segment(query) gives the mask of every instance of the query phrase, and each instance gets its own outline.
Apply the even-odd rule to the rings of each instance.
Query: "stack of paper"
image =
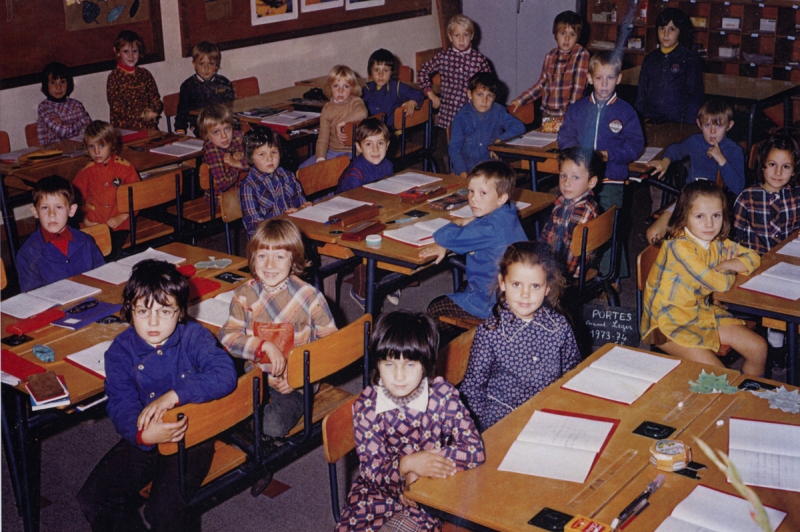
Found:
[[[800,238],[796,238],[785,245],[776,253],[781,254],[800,258]]]
[[[184,157],[201,151],[204,146],[204,142],[199,139],[191,139],[179,142],[178,142],[155,148],[150,149],[150,152],[165,155],[177,157]]]
[[[546,133],[534,130],[527,133],[521,137],[508,142],[508,144],[518,146],[543,147],[557,141],[557,133]]]
[[[34,146],[16,150],[0,155],[0,163],[7,164],[14,164],[19,163],[19,159],[23,156],[34,152],[40,149],[38,146]],[[81,142],[83,140],[81,136]]]
[[[634,163],[646,164],[652,161],[664,148],[658,147],[647,147],[644,152]]]
[[[139,262],[148,259],[160,260],[176,264],[184,261],[184,258],[169,254],[149,247],[148,249],[138,254],[130,256],[83,273],[83,275],[116,285],[127,282],[130,277],[133,266]]]
[[[781,262],[764,271],[759,275],[753,277],[739,287],[743,289],[768,294],[777,297],[792,300],[797,300],[800,296],[800,266],[787,263]]]
[[[306,208],[291,214],[288,216],[323,223],[328,222],[331,217],[363,205],[370,205],[370,203],[346,198],[340,196],[336,196],[331,199]]]
[[[590,472],[598,454],[602,450],[613,433],[617,423],[613,420],[602,421],[565,413],[558,414],[541,411],[536,411],[512,445],[499,467],[498,470],[581,483],[585,481]]]
[[[468,205],[464,206],[451,212],[450,216],[457,218],[469,218],[473,216],[472,208]],[[531,205],[532,204],[520,201],[513,202],[519,212]]]
[[[71,363],[101,379],[106,379],[106,374],[104,364],[104,355],[113,341],[104,341],[91,347],[70,355],[66,357],[67,362]]]
[[[433,177],[428,175],[411,172],[407,172],[385,179],[364,185],[363,188],[390,194],[400,194],[412,188],[424,186],[436,182],[441,181],[441,178]]]
[[[712,489],[701,485],[696,487],[683,501],[676,506],[669,517],[657,528],[655,532],[762,532],[761,528],[755,523],[750,514],[752,507],[747,500]],[[777,530],[787,513],[771,508],[765,507],[766,512],[773,530]]]
[[[388,238],[402,242],[416,247],[420,247],[434,243],[433,234],[440,228],[450,223],[446,218],[435,218],[435,219],[414,223],[416,224],[406,226],[396,230],[385,230],[382,234]]]
[[[199,321],[218,327],[222,327],[227,321],[230,311],[230,304],[234,294],[233,290],[218,294],[215,298],[207,299],[188,308],[188,315]]]
[[[800,426],[778,423],[762,422],[743,419],[731,418],[729,428],[729,456],[738,469],[744,483],[749,485],[800,492]]]
[[[262,124],[284,130],[314,119],[319,118],[320,113],[304,111],[287,111],[269,116],[261,121]]]
[[[671,359],[623,348],[617,346],[612,349],[565,383],[562,387],[574,391],[626,404],[631,404],[662,378],[680,364],[679,360]]]
[[[20,319],[28,318],[52,307],[66,304],[101,292],[101,289],[85,285],[65,279],[16,296],[3,301],[2,312]]]

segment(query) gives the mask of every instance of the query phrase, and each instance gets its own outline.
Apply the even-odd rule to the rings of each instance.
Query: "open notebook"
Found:
[[[800,492],[800,426],[780,423],[763,422],[736,418],[731,418],[729,426],[729,456],[738,469],[744,483],[748,485],[791,491]]]
[[[181,157],[202,151],[204,147],[204,141],[197,139],[188,139],[190,140],[181,141],[150,149],[150,152],[170,156]]]
[[[26,293],[22,293],[2,302],[2,312],[20,319],[28,318],[52,307],[66,304],[101,292],[101,289],[75,282],[67,279],[53,283],[36,289]]]
[[[434,244],[433,234],[439,229],[450,223],[446,218],[435,218],[435,219],[423,221],[394,230],[384,230],[383,235],[388,238],[417,247],[421,247],[430,244]]]
[[[364,185],[363,188],[390,194],[399,194],[415,187],[419,187],[431,184],[442,180],[440,178],[412,172],[407,172],[375,182]]]
[[[289,214],[290,217],[308,220],[320,223],[324,223],[328,222],[330,218],[347,211],[363,205],[371,205],[368,202],[350,199],[339,196],[336,196],[331,199],[308,207],[296,212]]]
[[[233,290],[218,294],[213,299],[212,297],[188,308],[188,314],[198,321],[212,325],[212,326],[221,327],[226,323],[230,313],[230,304],[234,294]]]
[[[176,264],[184,261],[184,258],[153,249],[154,248],[150,248],[140,253],[104,265],[89,271],[83,273],[83,275],[116,285],[127,282],[130,277],[133,266],[139,262],[148,259],[160,260]]]
[[[753,277],[741,285],[740,288],[766,294],[785,299],[796,300],[800,297],[800,266],[794,265],[789,263],[781,262],[769,268],[758,275]]]

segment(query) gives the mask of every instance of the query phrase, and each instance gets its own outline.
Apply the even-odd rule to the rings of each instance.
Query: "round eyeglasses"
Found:
[[[174,317],[179,310],[180,309],[168,307],[161,307],[155,311],[157,316],[162,319],[170,319]],[[134,317],[141,319],[145,319],[150,317],[152,312],[152,308],[142,307],[137,307],[133,309],[133,313]]]

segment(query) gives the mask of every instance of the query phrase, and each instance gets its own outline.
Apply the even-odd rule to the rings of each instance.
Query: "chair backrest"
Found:
[[[578,225],[573,229],[571,247],[572,254],[575,256],[580,256],[583,242],[583,230],[586,226],[589,230],[587,235],[586,252],[589,253],[602,246],[612,238],[614,229],[614,214],[617,209],[615,205],[599,216],[585,223]]]
[[[403,65],[399,65],[397,69],[397,79],[402,82],[407,83],[413,82],[413,70],[409,66]]]
[[[403,107],[398,107],[394,113],[394,122],[396,127],[409,129],[424,123],[430,119],[431,115],[431,102],[429,99],[425,99],[418,110],[410,117],[405,116]]]
[[[172,133],[172,126],[171,119],[176,116],[178,107],[179,99],[179,93],[174,93],[163,96],[163,113],[167,121],[168,131]]]
[[[0,289],[4,289],[7,285],[7,278],[4,266],[4,263],[2,259],[0,259]]]
[[[242,218],[241,204],[239,198],[239,187],[233,187],[223,193],[220,197],[220,212],[223,222],[227,224]]]
[[[649,273],[658,256],[660,250],[660,246],[653,245],[649,245],[637,256],[637,290],[642,291],[644,290]]]
[[[120,213],[130,212],[129,197],[129,191],[131,189],[133,210],[145,209],[174,201],[180,194],[182,180],[180,171],[176,172],[171,172],[134,183],[120,185],[117,191],[117,207]]]
[[[260,94],[259,83],[257,77],[251,77],[234,80],[231,82],[234,92],[234,94],[237,99]]]
[[[27,146],[30,147],[34,147],[39,145],[37,126],[36,122],[31,124],[27,124],[24,128],[24,130]]]
[[[365,314],[358,319],[331,335],[302,346],[295,347],[289,354],[286,373],[289,386],[296,389],[304,386],[304,353],[308,353],[309,365],[308,372],[309,382],[314,383],[340,370],[354,362],[365,357],[367,339],[365,333],[365,323],[372,323],[372,318],[370,314]]]
[[[451,384],[457,386],[463,380],[467,367],[471,348],[477,328],[472,328],[462,334],[440,349],[437,355],[437,375],[441,376]]]
[[[254,402],[254,395],[253,390],[255,377],[261,379],[262,373],[255,368],[239,378],[236,389],[225,397],[204,403],[182,405],[167,411],[162,418],[164,422],[176,422],[180,413],[188,417],[188,424],[184,439],[185,446],[189,448],[210,438],[230,428],[253,414]],[[158,446],[161,455],[170,455],[176,453],[178,449],[178,443],[163,443]],[[263,384],[263,379],[259,383],[259,389]]]
[[[112,252],[112,244],[110,230],[107,224],[100,223],[98,224],[82,228],[81,231],[89,235],[93,238],[101,253],[105,258]]]
[[[527,126],[533,123],[535,118],[535,108],[534,103],[535,102],[531,101],[519,107],[516,111],[512,112],[511,109],[511,105],[506,108],[509,112],[511,114],[522,122]]]
[[[5,131],[0,131],[0,154],[4,154],[11,151],[10,146],[9,134]]]
[[[419,73],[423,64],[427,62],[440,52],[443,51],[443,48],[436,48],[420,51],[415,53],[416,71]],[[431,78],[431,82],[434,87],[434,92],[438,92],[435,89],[441,86],[441,78],[439,73],[437,73]]]
[[[310,196],[320,191],[332,188],[337,186],[339,178],[350,163],[350,159],[346,157],[337,157],[310,165],[297,171],[297,178],[301,185],[306,196]]]
[[[356,396],[341,405],[323,419],[322,426],[322,434],[324,450],[326,459],[329,464],[335,464],[349,452],[355,448],[352,407],[357,397]]]
[[[204,190],[208,190],[211,186],[211,180],[209,166],[205,163],[201,163],[198,169],[199,186]]]

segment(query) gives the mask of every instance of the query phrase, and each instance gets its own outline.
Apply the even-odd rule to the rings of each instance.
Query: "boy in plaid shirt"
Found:
[[[211,181],[216,202],[218,203],[220,194],[238,184],[241,172],[249,172],[249,165],[244,156],[244,149],[241,131],[235,131],[233,115],[230,109],[222,105],[214,105],[201,110],[198,117],[197,124],[199,136],[205,141],[203,162],[208,165]],[[211,191],[206,189],[205,194],[206,201],[211,201]]]
[[[600,154],[590,148],[577,146],[562,151],[559,156],[560,170],[559,185],[560,195],[557,199],[552,214],[538,239],[549,244],[558,258],[564,261],[567,276],[576,276],[579,272],[579,257],[573,256],[571,249],[572,234],[575,227],[598,216],[599,208],[594,198],[592,189],[596,186],[602,162]],[[588,257],[590,262],[593,257]]]
[[[91,120],[83,105],[78,101],[69,97],[75,88],[73,78],[67,67],[61,63],[53,62],[47,65],[42,72],[42,91],[47,98],[38,105],[37,133],[39,145],[44,146],[48,144],[72,137],[81,136]]]
[[[573,11],[564,11],[556,16],[553,26],[553,34],[558,46],[546,54],[540,78],[535,84],[511,102],[512,113],[527,102],[542,98],[543,120],[543,130],[549,132],[558,132],[565,113],[569,105],[582,98],[586,87],[589,56],[588,51],[577,42],[581,34],[584,20]]]

